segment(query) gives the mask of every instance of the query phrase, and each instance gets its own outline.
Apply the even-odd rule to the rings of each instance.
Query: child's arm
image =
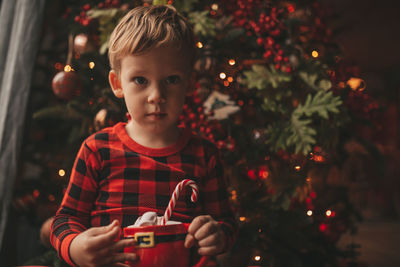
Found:
[[[98,152],[96,153],[95,138],[85,140],[78,153],[72,171],[69,184],[60,207],[55,216],[52,226],[51,237],[51,243],[57,251],[59,256],[66,261],[69,265],[90,266],[104,265],[109,266],[111,262],[123,260],[131,260],[135,258],[135,254],[124,255],[116,252],[132,244],[132,240],[124,240],[116,241],[119,237],[120,227],[118,222],[114,222],[108,226],[91,228],[90,218],[94,203],[97,196],[98,186],[97,182],[99,174],[101,173],[101,160]],[[121,261],[116,266],[124,266]]]
[[[69,251],[71,258],[75,264],[82,267],[87,266],[124,266],[128,267],[130,266],[122,263],[126,261],[135,261],[137,258],[135,253],[126,253],[120,252],[126,247],[135,245],[135,241],[133,239],[129,239],[114,241],[119,238],[120,227],[118,221],[114,220],[109,226],[93,227],[81,233],[72,240]]]

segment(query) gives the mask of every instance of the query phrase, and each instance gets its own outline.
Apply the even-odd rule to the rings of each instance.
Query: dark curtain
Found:
[[[5,228],[18,166],[18,156],[23,136],[25,112],[30,89],[33,70],[36,54],[38,50],[40,29],[41,29],[44,10],[46,0],[22,0],[0,1],[1,6],[0,13],[0,250],[2,246]]]

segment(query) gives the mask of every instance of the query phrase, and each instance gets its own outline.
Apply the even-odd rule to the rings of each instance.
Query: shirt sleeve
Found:
[[[205,212],[210,215],[216,220],[219,221],[226,236],[224,252],[228,250],[233,244],[236,238],[238,227],[231,206],[227,189],[227,183],[224,177],[223,166],[218,151],[216,151],[210,158],[208,162],[208,176],[205,182],[203,191],[204,197]]]
[[[98,170],[100,165],[99,160],[95,153],[90,149],[86,141],[82,145],[77,155],[72,171],[69,183],[60,207],[56,213],[51,229],[51,234],[50,239],[53,246],[57,251],[59,256],[70,265],[75,266],[69,254],[69,247],[73,239],[79,234],[89,228],[90,224],[90,213],[96,197],[97,187],[96,178],[98,175]]]

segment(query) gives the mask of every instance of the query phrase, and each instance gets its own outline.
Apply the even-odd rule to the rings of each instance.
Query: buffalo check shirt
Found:
[[[191,222],[195,216],[208,214],[220,222],[225,233],[227,248],[232,244],[236,230],[236,226],[226,189],[226,183],[223,176],[223,171],[217,148],[211,143],[188,130],[184,129],[179,141],[168,147],[156,149],[142,146],[129,137],[125,129],[126,123],[121,122],[112,127],[106,128],[88,137],[83,143],[77,155],[70,178],[69,184],[60,207],[56,214],[52,227],[51,240],[52,244],[58,252],[59,256],[69,264],[74,265],[69,254],[69,246],[74,237],[88,228],[108,225],[115,219],[119,220],[122,228],[133,224],[139,216],[148,211],[155,211],[160,217],[164,214],[176,185],[184,179],[191,179],[195,181],[199,188],[198,202],[194,203],[190,201],[191,191],[190,187],[183,189],[174,209],[170,220],[185,222]]]

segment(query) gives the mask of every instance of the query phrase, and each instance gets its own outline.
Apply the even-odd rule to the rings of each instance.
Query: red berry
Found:
[[[267,38],[267,43],[269,47],[272,47],[274,43],[274,39],[270,37]]]
[[[262,46],[262,45],[264,41],[265,40],[261,37],[260,37],[258,38],[257,39],[257,44],[261,46]]]
[[[276,61],[274,62],[278,62],[282,61],[282,56],[278,55],[277,55],[274,60]]]
[[[269,50],[267,50],[264,54],[263,56],[265,59],[271,56],[272,54],[273,53]]]
[[[90,10],[91,7],[90,4],[86,4],[81,8],[86,11]]]
[[[84,26],[88,26],[91,20],[87,18],[83,19],[82,18],[81,24]]]

